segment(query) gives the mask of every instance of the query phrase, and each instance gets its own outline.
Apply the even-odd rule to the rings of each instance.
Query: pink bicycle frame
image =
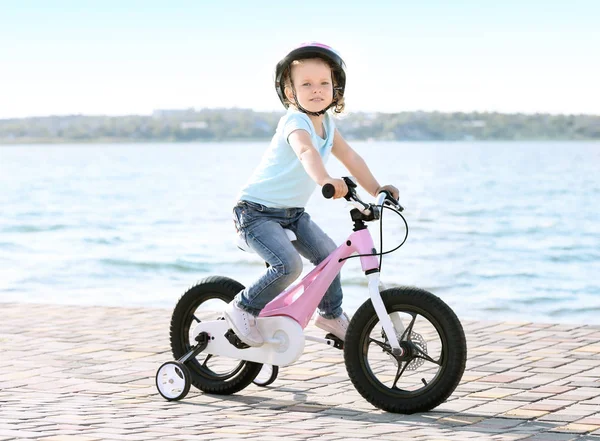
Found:
[[[346,260],[342,260],[357,252],[359,254],[373,254],[375,249],[371,235],[366,228],[352,233],[344,244],[339,247],[300,281],[287,289],[266,305],[258,317],[281,316],[287,316],[298,322],[304,330],[329,286],[340,271]],[[362,271],[368,271],[379,268],[379,259],[375,256],[360,256]]]

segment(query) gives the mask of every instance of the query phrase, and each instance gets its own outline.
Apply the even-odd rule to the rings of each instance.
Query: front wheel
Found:
[[[397,287],[380,292],[382,300],[395,328],[403,353],[402,357],[394,355],[386,335],[370,300],[366,301],[357,311],[349,324],[344,345],[344,357],[348,375],[358,392],[374,406],[390,412],[407,414],[431,410],[446,400],[460,383],[465,367],[467,350],[465,335],[459,320],[449,306],[436,296],[422,289],[410,287]]]

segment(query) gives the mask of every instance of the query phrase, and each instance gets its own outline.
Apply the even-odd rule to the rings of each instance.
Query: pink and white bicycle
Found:
[[[359,393],[374,406],[390,412],[411,413],[433,409],[449,397],[461,380],[466,361],[466,341],[461,323],[448,305],[431,293],[415,287],[396,287],[380,290],[381,257],[400,248],[407,238],[409,228],[401,213],[403,209],[388,193],[381,193],[374,204],[367,204],[357,197],[354,180],[345,178],[349,188],[346,198],[354,207],[350,213],[355,228],[345,242],[301,280],[284,291],[264,308],[256,320],[265,344],[260,347],[248,347],[241,342],[228,326],[220,312],[244,286],[230,278],[215,276],[204,279],[184,293],[176,305],[172,317],[170,329],[171,350],[176,360],[162,364],[156,373],[156,387],[166,400],[179,400],[185,397],[193,385],[204,392],[215,394],[233,394],[253,383],[266,386],[276,379],[279,367],[290,365],[299,359],[304,350],[306,340],[319,342],[343,350],[346,369],[350,379]],[[305,335],[304,330],[329,286],[346,261],[354,257],[359,258],[367,278],[369,299],[361,305],[352,317],[344,342],[329,333],[322,338]],[[365,223],[382,219],[384,208],[393,211],[404,220],[406,235],[400,245],[387,252],[377,252]],[[322,194],[329,199],[333,196],[333,187],[325,185]]]

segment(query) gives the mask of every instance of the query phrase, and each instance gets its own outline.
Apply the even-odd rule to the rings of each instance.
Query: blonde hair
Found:
[[[340,114],[344,112],[345,108],[345,99],[342,91],[336,89],[339,85],[335,73],[336,67],[326,59],[318,57],[309,59],[318,59],[330,68],[331,72],[333,87],[333,98],[335,105],[331,108],[335,114]],[[306,59],[293,60],[288,67],[284,71],[282,75],[282,81],[285,89],[292,88],[291,71],[293,66],[300,64]],[[290,105],[295,106],[295,104],[288,99],[286,94],[284,94],[284,104],[287,109]]]

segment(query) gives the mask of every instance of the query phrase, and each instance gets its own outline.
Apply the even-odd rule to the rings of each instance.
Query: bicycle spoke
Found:
[[[387,344],[383,342],[381,342],[372,338],[369,338],[369,343],[374,343],[380,347],[387,353],[391,353],[391,347]]]
[[[417,348],[416,350],[417,354],[414,358],[418,358],[423,359],[430,362],[435,364],[439,366],[441,366],[441,361],[437,361],[433,359],[427,354],[425,353],[421,350]]]
[[[398,369],[394,382],[392,386],[392,389],[396,388],[397,390],[397,383],[400,378],[408,366],[410,362],[405,362],[404,365],[405,366],[401,369],[400,370],[402,363],[399,363],[398,365]]]
[[[208,354],[203,363],[202,366],[206,367],[207,366],[207,362],[213,357],[213,354]]]
[[[201,322],[196,316],[192,314],[192,319],[199,323]]]
[[[400,341],[408,340],[408,337],[411,335],[414,324],[416,320],[417,314],[415,313],[411,313],[412,317],[413,317],[410,323],[403,333],[400,339]]]

